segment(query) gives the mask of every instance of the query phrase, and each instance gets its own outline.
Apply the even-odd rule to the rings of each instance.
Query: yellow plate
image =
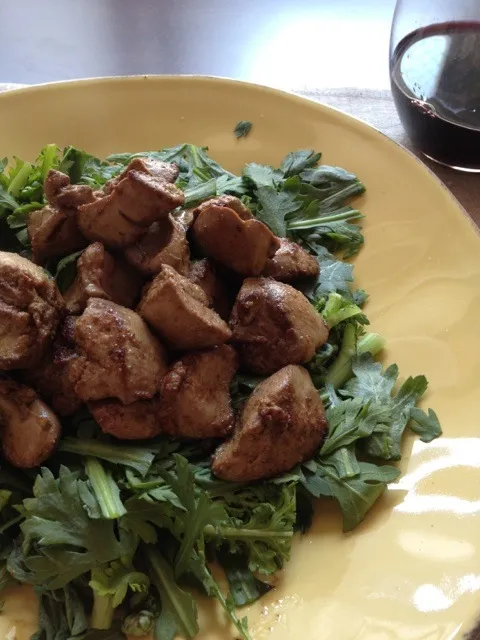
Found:
[[[444,437],[428,445],[406,438],[401,477],[353,534],[342,535],[338,510],[328,502],[320,503],[313,530],[294,544],[292,559],[274,591],[248,612],[254,639],[351,640],[444,640],[461,637],[472,625],[480,606],[480,439],[480,242],[472,224],[449,193],[420,162],[375,130],[339,112],[278,91],[232,81],[189,77],[134,77],[47,85],[0,95],[0,130],[1,154],[33,159],[41,146],[51,142],[76,145],[100,156],[113,152],[155,149],[187,141],[208,146],[214,158],[234,172],[248,161],[278,164],[284,153],[301,147],[322,150],[325,163],[341,166],[358,174],[369,190],[358,206],[368,215],[365,224],[366,245],[356,261],[357,282],[371,294],[368,310],[373,329],[388,338],[387,361],[398,363],[402,375],[425,373],[431,382],[425,406],[435,407],[443,424]],[[35,613],[31,601],[18,591],[8,600],[0,621],[0,634],[16,624],[18,640],[28,637],[33,628]],[[226,639],[229,635],[207,610],[202,614],[203,638]],[[239,119],[255,123],[248,138],[236,140],[232,132]]]

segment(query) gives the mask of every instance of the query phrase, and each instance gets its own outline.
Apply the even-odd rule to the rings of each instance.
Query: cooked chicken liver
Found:
[[[262,275],[284,282],[291,282],[301,278],[311,277],[315,277],[319,275],[319,265],[317,260],[297,243],[285,238],[280,238],[280,246],[273,257],[268,259]]]
[[[61,433],[61,425],[52,410],[39,398],[33,389],[4,378],[0,380],[0,440],[3,457],[15,467],[26,469],[39,466],[53,453]]]
[[[245,280],[238,295],[231,315],[230,324],[233,334],[232,340],[239,352],[241,364],[246,370],[260,374],[270,374],[288,364],[302,364],[308,362],[313,356],[315,352],[328,338],[328,330],[323,319],[303,294],[289,285],[266,278],[250,278]]]
[[[227,345],[223,345],[210,350],[193,352],[184,356],[173,365],[162,381],[159,410],[159,417],[162,433],[178,438],[210,438],[226,436],[233,427],[234,417],[230,401],[229,386],[237,367],[237,357],[233,348]]]
[[[50,170],[44,182],[44,191],[46,199],[51,206],[58,207],[76,208],[83,204],[90,202],[94,199],[92,188],[87,185],[71,185],[69,176],[57,170]]]
[[[155,329],[172,349],[197,349],[210,347],[227,342],[231,336],[231,332],[226,323],[220,318],[216,312],[208,308],[208,300],[201,288],[195,285],[186,278],[177,273],[173,268],[167,265],[163,265],[160,271],[147,289],[138,308],[139,314]]]
[[[158,400],[155,398],[151,400],[141,400],[128,405],[123,404],[117,400],[102,400],[89,403],[88,408],[99,425],[103,432],[107,433],[121,439],[130,440],[151,438],[157,435],[161,432],[161,426],[158,417]]]
[[[52,169],[48,174],[44,184],[45,195],[49,204],[41,209],[32,212],[28,217],[27,228],[32,249],[33,259],[37,264],[43,264],[47,259],[69,254],[86,246],[87,241],[78,228],[76,220],[76,211],[79,206],[93,201],[94,197],[91,187],[84,185],[70,185],[70,180],[67,175]]]
[[[174,183],[178,177],[179,173],[179,169],[177,163],[170,163],[157,160],[147,157],[137,157],[132,159],[124,171],[117,176],[113,181],[110,181],[109,185],[119,181],[125,177],[131,169],[151,176],[165,182]]]
[[[163,264],[168,264],[181,274],[186,275],[189,269],[190,255],[189,245],[187,241],[185,227],[170,214],[163,220],[153,223],[146,234],[135,243],[125,250],[125,256],[129,263],[146,276],[156,275]]]
[[[218,448],[212,460],[212,471],[221,479],[236,482],[249,482],[278,475],[287,472],[297,464],[312,457],[327,435],[327,425],[323,404],[307,372],[303,367],[290,365],[283,368],[258,385],[245,404],[240,420],[233,437]]]
[[[192,263],[188,277],[191,281],[202,289],[207,296],[209,305],[219,314],[222,319],[228,321],[233,303],[233,296],[229,296],[229,290],[216,267],[210,259],[206,258]]]
[[[234,210],[242,220],[249,220],[253,218],[251,211],[237,197],[230,195],[221,195],[204,201],[197,207],[193,211],[193,215],[195,219],[198,215],[212,206],[227,207]]]
[[[263,223],[255,219],[244,220],[232,208],[211,204],[199,213],[193,226],[193,235],[204,254],[217,260],[234,271],[245,276],[255,276],[261,274],[266,265],[267,259],[274,255],[279,246],[279,240]]]
[[[154,175],[133,169],[129,166],[121,179],[112,182],[107,194],[90,203],[79,208],[77,215],[77,222],[83,234],[92,241],[98,240],[108,246],[117,247],[125,247],[135,242],[147,231],[149,226],[155,221],[166,217],[170,211],[182,205],[184,201],[184,194],[174,185]]]
[[[73,314],[79,314],[84,310],[88,300],[93,297],[106,299],[126,307],[133,307],[139,298],[142,281],[141,277],[128,265],[119,258],[114,258],[101,243],[97,242],[88,246],[77,261],[77,275],[71,286],[64,295],[65,302],[69,312]]]
[[[76,357],[73,336],[76,318],[69,316],[63,322],[51,346],[38,366],[24,371],[22,380],[35,389],[43,399],[47,401],[55,412],[61,416],[67,416],[76,412],[81,407],[82,402],[76,393],[68,375],[70,363]]]
[[[50,344],[64,311],[64,303],[54,281],[46,275],[44,270],[23,257],[12,253],[0,252],[0,370],[27,368],[37,365]]]
[[[167,370],[164,351],[158,339],[154,337],[143,320],[133,311],[100,298],[90,298],[83,314],[75,323],[74,339],[78,355],[70,365],[68,374],[79,397],[86,402],[108,398],[118,399],[125,404],[152,398],[159,390],[161,381]]]

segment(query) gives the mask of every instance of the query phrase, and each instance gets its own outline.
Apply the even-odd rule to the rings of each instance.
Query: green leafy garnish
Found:
[[[236,125],[234,129],[234,133],[237,138],[239,138],[246,137],[250,132],[252,128],[252,122],[243,120],[240,120]]]
[[[294,535],[307,531],[312,521],[316,498],[335,500],[342,513],[344,531],[350,531],[362,521],[400,471],[384,461],[399,461],[406,429],[428,442],[442,434],[438,417],[431,408],[426,412],[417,406],[428,386],[424,376],[410,377],[400,383],[397,365],[384,368],[373,358],[386,346],[383,337],[367,330],[366,292],[354,287],[353,264],[344,260],[356,254],[363,245],[362,212],[354,206],[366,189],[357,176],[341,168],[320,164],[321,153],[309,148],[288,153],[277,167],[250,161],[237,176],[210,157],[207,148],[187,143],[155,151],[114,154],[103,160],[71,145],[62,150],[52,143],[44,147],[35,162],[0,159],[0,249],[29,255],[28,221],[32,212],[46,204],[43,183],[51,168],[67,173],[72,184],[86,184],[99,191],[138,156],[176,164],[180,172],[176,183],[185,193],[185,207],[194,207],[208,198],[228,193],[242,199],[254,216],[280,237],[296,241],[319,262],[319,276],[293,283],[304,293],[329,327],[329,337],[305,366],[326,408],[328,435],[311,458],[281,476],[250,484],[226,482],[212,475],[211,457],[216,441],[185,442],[162,437],[143,442],[121,442],[104,434],[86,408],[63,420],[63,434],[55,454],[41,470],[15,471],[3,462],[0,471],[0,590],[17,583],[33,584],[40,599],[39,622],[35,640],[125,640],[125,634],[139,636],[153,632],[154,640],[195,637],[200,629],[194,588],[217,600],[239,639],[251,640],[246,619],[236,609],[254,602],[273,587],[262,579],[285,567],[290,557]],[[232,380],[230,391],[233,410],[239,415],[253,391],[266,378],[241,371]],[[64,293],[75,278],[79,251],[43,265]],[[241,120],[233,131],[238,138],[248,135],[253,124]],[[227,580],[217,582],[211,564],[216,558]]]

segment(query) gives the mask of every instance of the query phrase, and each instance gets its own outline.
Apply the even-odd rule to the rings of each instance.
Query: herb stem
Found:
[[[200,184],[194,187],[185,190],[185,207],[191,207],[196,204],[204,200],[212,197],[217,195],[217,181],[214,177],[206,182]]]
[[[213,578],[205,565],[203,568],[204,578],[203,582],[207,589],[209,594],[217,598],[221,605],[240,634],[240,637],[244,640],[252,640],[246,624],[246,619],[240,620],[237,615],[235,609],[231,596],[227,600],[222,593],[217,583]]]
[[[91,621],[91,627],[94,629],[110,629],[112,625],[114,612],[113,599],[113,595],[100,595],[94,591],[94,600]]]
[[[331,214],[312,218],[296,219],[287,223],[287,230],[299,230],[312,228],[338,221],[347,220],[355,220],[364,218],[364,215],[359,211],[355,209],[351,209],[348,211],[332,212]]]
[[[172,588],[171,582],[173,577],[171,569],[164,557],[153,547],[149,546],[146,553],[152,572],[152,582],[156,585],[163,601],[163,591],[173,607],[181,622],[183,627],[187,633],[187,637],[192,638],[197,634],[198,629],[191,622],[188,615],[184,612],[182,604],[177,597],[175,589]]]
[[[93,440],[81,440],[67,437],[62,440],[59,447],[60,450],[65,452],[102,459],[106,461],[131,467],[138,471],[141,475],[145,475],[148,471],[154,459],[154,454],[149,450],[139,447],[131,447],[114,444],[114,445]]]
[[[359,181],[358,181],[345,187],[339,191],[328,197],[323,200],[320,205],[320,211],[327,211],[338,204],[343,202],[348,198],[361,194],[365,192],[365,186]]]
[[[101,463],[96,458],[87,458],[85,465],[86,472],[96,496],[99,505],[104,518],[113,520],[119,518],[127,513],[127,512],[120,498],[120,492],[118,486],[112,477],[110,473],[107,473]]]
[[[374,356],[385,347],[385,340],[378,334],[374,333],[366,334],[356,343],[356,333],[354,325],[350,323],[346,326],[340,351],[338,356],[328,370],[325,381],[326,386],[331,384],[334,389],[341,387],[352,375],[352,357],[356,355],[361,355],[368,352]]]
[[[207,525],[203,530],[204,535],[208,537],[219,538],[232,538],[237,540],[253,538],[254,539],[268,539],[277,538],[288,539],[293,537],[293,531],[267,531],[255,529],[228,527],[218,527],[218,531],[213,525]]]
[[[3,533],[12,526],[24,519],[24,515],[19,515],[12,518],[0,526],[0,534]]]
[[[24,161],[24,163],[17,174],[12,180],[7,190],[13,197],[17,197],[27,182],[33,167],[30,163]]]
[[[42,177],[42,181],[45,181],[48,173],[52,167],[55,160],[57,154],[58,148],[56,144],[48,144],[43,151],[43,160],[41,172]]]

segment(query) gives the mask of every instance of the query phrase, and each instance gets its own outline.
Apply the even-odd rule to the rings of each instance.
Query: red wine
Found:
[[[449,22],[418,29],[404,38],[394,52],[391,62],[391,78],[392,92],[401,121],[412,142],[426,155],[447,165],[473,171],[480,171],[480,22]]]

